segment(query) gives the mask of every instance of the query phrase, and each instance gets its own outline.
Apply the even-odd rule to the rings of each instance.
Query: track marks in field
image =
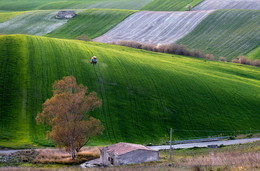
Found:
[[[212,11],[174,12],[161,12],[143,11],[135,13],[126,19],[114,28],[103,35],[99,37],[94,39],[96,41],[106,43],[116,42],[124,40],[125,41],[134,41],[147,44],[151,44],[155,45],[160,44],[169,44],[174,42],[180,39],[192,31],[195,26],[199,24],[204,18],[212,12]]]

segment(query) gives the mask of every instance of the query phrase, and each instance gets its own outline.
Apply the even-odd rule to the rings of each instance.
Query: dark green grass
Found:
[[[200,3],[200,2],[204,0],[154,0],[142,8],[142,10],[162,11],[185,11],[189,10],[188,7],[189,5],[193,7]]]
[[[98,37],[108,31],[123,20],[124,19],[131,14],[135,12],[136,11],[130,10],[121,10],[115,9],[117,10],[107,9],[90,9],[82,12],[78,13],[77,17],[74,18],[70,20],[64,25],[57,29],[53,32],[47,35],[48,36],[50,37],[65,38],[73,39],[77,37],[82,35],[86,35],[92,38]]]
[[[99,43],[57,39],[32,36],[12,35],[8,36],[0,36],[1,71],[0,94],[0,124],[1,146],[8,145],[4,142],[9,142],[9,146],[31,142],[47,146],[43,126],[37,126],[34,119],[37,113],[41,111],[41,105],[47,98],[51,97],[51,86],[54,81],[71,74],[76,77],[78,82],[88,86],[91,91],[96,91],[103,103],[102,108],[90,114],[100,119],[106,128],[102,136],[91,142],[97,144],[122,141],[140,143],[157,142],[163,137],[167,136],[170,128],[184,130],[206,130],[210,132],[175,132],[175,138],[184,138],[200,136],[218,135],[220,130],[251,130],[260,129],[259,109],[260,77],[260,68],[229,63],[224,63],[158,53]],[[89,58],[94,55],[98,57],[99,62],[95,67],[89,63]]]
[[[257,47],[257,48],[250,52],[247,56],[248,58],[253,59],[260,59],[260,46]]]
[[[226,57],[230,60],[238,56],[245,55],[254,49],[259,46],[260,28],[260,10],[220,10],[211,14],[198,25],[193,31],[183,38],[176,43],[187,45],[189,48],[200,49],[207,53],[213,54],[218,57]]]

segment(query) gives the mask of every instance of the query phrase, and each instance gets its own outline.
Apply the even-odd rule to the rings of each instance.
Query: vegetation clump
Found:
[[[112,44],[116,44],[118,45],[131,47],[139,49],[149,50],[150,51],[166,53],[180,55],[195,57],[202,58],[210,60],[214,60],[214,56],[211,54],[206,54],[204,53],[200,50],[190,50],[184,45],[175,44],[165,45],[157,45],[157,46],[149,44],[143,44],[133,41],[120,41],[118,42],[112,42]]]
[[[57,145],[64,148],[71,153],[72,159],[75,159],[75,152],[79,152],[82,147],[88,142],[90,138],[98,134],[104,129],[100,121],[86,114],[96,108],[101,106],[101,101],[97,97],[96,93],[92,92],[87,95],[87,88],[82,85],[77,85],[75,77],[69,76],[59,81],[55,81],[53,85],[53,97],[47,99],[43,105],[43,111],[37,115],[36,119],[38,123],[43,123],[49,125],[53,129],[46,136],[52,138]]]

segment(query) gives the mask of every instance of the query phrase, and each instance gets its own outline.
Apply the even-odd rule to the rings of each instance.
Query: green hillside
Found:
[[[193,31],[183,38],[178,41],[177,43],[186,45],[190,48],[199,49],[203,50],[204,52],[213,54],[218,57],[224,56],[228,58],[229,60],[236,57],[241,55],[245,55],[254,49],[259,46],[260,28],[260,10],[220,10],[211,14],[198,25]]]
[[[87,35],[91,38],[94,38],[103,34],[108,31],[123,20],[124,19],[131,14],[135,12],[136,11],[130,10],[121,10],[117,9],[113,10],[109,9],[91,9],[78,13],[77,17],[74,18],[70,20],[64,25],[47,35],[47,36],[61,38],[75,38],[82,35]]]
[[[188,7],[189,5],[193,7],[200,3],[200,2],[204,0],[154,0],[142,8],[144,10],[161,11],[184,11],[188,10]]]
[[[130,0],[132,1],[126,0],[71,0],[32,0],[10,0],[8,1],[4,0],[0,0],[0,10],[13,11],[22,11],[31,10],[62,9],[76,9],[97,8],[109,8],[130,9],[139,9],[143,6],[153,0],[141,0],[143,1],[135,0]]]
[[[260,46],[258,46],[258,47],[248,54],[247,57],[251,59],[260,59]]]
[[[102,108],[90,114],[102,120],[106,129],[101,137],[94,142],[116,142],[120,141],[142,143],[157,141],[169,133],[169,128],[181,130],[207,130],[206,132],[200,131],[174,132],[174,138],[219,135],[219,131],[232,130],[253,130],[260,129],[259,107],[260,95],[260,68],[230,63],[224,63],[173,55],[157,53],[124,47],[91,42],[57,39],[43,37],[19,35],[2,36],[0,38],[0,64],[1,68],[0,77],[0,146],[16,146],[30,143],[45,144],[44,127],[36,125],[34,118],[41,109],[41,105],[51,94],[51,86],[54,81],[71,74],[76,77],[78,82],[88,86],[91,91],[96,91],[103,103]],[[89,60],[92,55],[97,55],[99,62],[96,66],[90,65]]]
[[[25,12],[0,12],[0,23],[1,23],[10,19],[23,13]]]

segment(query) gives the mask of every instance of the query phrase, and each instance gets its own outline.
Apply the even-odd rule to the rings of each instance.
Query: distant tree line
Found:
[[[215,60],[215,59],[214,55],[210,54],[205,54],[203,51],[195,49],[191,50],[186,47],[185,45],[179,44],[160,45],[154,46],[156,45],[146,44],[142,44],[138,42],[132,41],[121,41],[117,42],[112,42],[112,44],[113,44],[130,47],[140,49],[157,52],[173,54],[180,55],[188,56],[206,59],[209,60]],[[244,56],[240,56],[237,58],[232,60],[231,62],[236,63],[244,64],[249,65],[260,67],[260,60],[250,60],[248,59]],[[217,59],[223,62],[227,62],[226,58],[225,57],[221,57]]]

